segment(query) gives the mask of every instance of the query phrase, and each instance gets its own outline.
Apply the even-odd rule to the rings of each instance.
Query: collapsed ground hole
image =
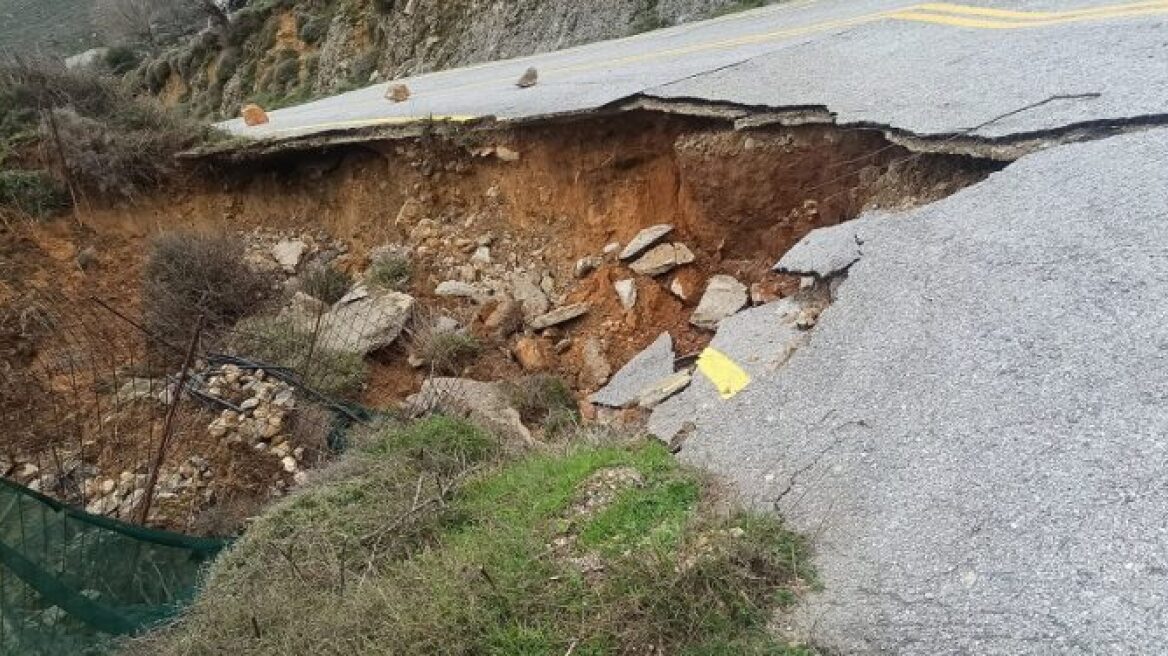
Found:
[[[19,316],[22,289],[40,289],[77,297],[95,295],[130,313],[141,311],[138,293],[146,241],[162,230],[190,230],[233,234],[261,253],[280,240],[297,237],[317,246],[306,258],[325,257],[354,276],[366,270],[373,250],[390,244],[408,247],[414,266],[407,290],[429,311],[449,313],[478,336],[484,347],[460,375],[480,380],[511,379],[526,373],[514,355],[518,335],[500,337],[483,324],[497,303],[435,296],[436,285],[453,279],[504,294],[522,272],[557,305],[588,301],[592,310],[575,322],[527,334],[543,355],[545,371],[561,376],[580,397],[600,387],[605,378],[665,331],[671,333],[679,355],[697,353],[712,334],[688,323],[709,276],[727,273],[752,288],[755,303],[795,293],[801,281],[770,271],[779,257],[811,230],[844,222],[870,209],[901,210],[938,200],[1004,167],[1006,162],[956,155],[914,153],[888,141],[880,131],[821,125],[734,130],[720,120],[641,112],[495,131],[432,136],[275,155],[261,161],[196,169],[184,184],[130,206],[93,208],[82,228],[68,221],[7,228],[3,250],[9,265],[0,268],[0,304],[10,316]],[[601,256],[607,243],[625,244],[642,229],[659,223],[675,226],[669,240],[687,245],[696,260],[657,277],[637,275],[611,256],[581,278],[575,268],[580,258]],[[400,342],[371,356],[372,372],[360,402],[371,407],[390,407],[419,389],[428,371],[408,363],[409,347]],[[0,356],[8,368],[42,366],[53,354],[51,334],[32,337],[0,334]],[[638,297],[631,310],[621,304],[613,283],[634,278]],[[92,252],[92,264],[78,267],[78,254]],[[483,245],[489,250],[489,261],[474,255]],[[296,289],[295,275],[284,286]],[[253,479],[248,489],[263,490]]]

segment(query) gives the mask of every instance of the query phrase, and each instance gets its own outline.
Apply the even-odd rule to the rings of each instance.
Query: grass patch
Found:
[[[409,330],[410,338],[410,347],[414,355],[422,359],[434,375],[457,375],[482,352],[482,344],[474,335],[459,327],[457,322],[437,315],[430,315],[426,313],[417,313]]]
[[[38,218],[42,218],[58,212],[68,207],[70,203],[68,193],[59,182],[46,172],[34,170],[0,170],[0,207],[6,207],[22,215]]]
[[[537,374],[506,382],[504,389],[510,403],[519,413],[524,423],[530,425],[542,425],[546,436],[553,437],[564,434],[579,425],[578,408],[570,389],[564,381],[556,376],[545,374]]]
[[[371,264],[366,274],[366,279],[370,284],[390,290],[401,291],[407,287],[412,273],[412,266],[408,257],[398,254],[385,254],[375,259]]]
[[[507,460],[491,436],[459,420],[436,416],[411,426],[386,428],[358,438],[352,451],[312,484],[263,515],[212,570],[204,593],[178,624],[128,645],[127,654],[283,654],[287,653],[514,654],[807,654],[776,640],[764,631],[771,612],[810,578],[804,544],[772,517],[716,509],[711,488],[701,477],[679,466],[663,446],[653,443],[581,445]],[[618,469],[631,484],[608,489],[605,475]],[[610,493],[605,504],[587,506],[590,490]]]
[[[306,386],[328,397],[338,399],[351,398],[361,391],[368,376],[369,369],[361,354],[328,350],[315,345],[310,326],[299,326],[292,320],[283,317],[259,316],[242,320],[235,326],[230,339],[229,350],[234,354],[266,364],[294,369]]]

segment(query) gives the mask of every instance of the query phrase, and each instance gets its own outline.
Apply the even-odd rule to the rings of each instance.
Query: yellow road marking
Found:
[[[750,375],[726,355],[711,347],[707,347],[698,358],[697,365],[698,370],[714,385],[722,399],[728,399],[734,396],[748,385],[751,381]]]
[[[1168,3],[1164,0],[1149,0],[1130,4],[1100,6],[1073,10],[1047,12],[1039,11],[1020,11],[944,3],[926,3],[905,7],[905,11],[919,10],[923,11],[970,15],[994,18],[1027,21],[1056,19],[1083,16],[1106,15],[1116,11],[1153,7],[1168,8]]]
[[[959,27],[1002,30],[1025,29],[1111,18],[1117,18],[1157,14],[1168,14],[1168,3],[1152,6],[1111,11],[1105,14],[1075,15],[1045,19],[1034,19],[1021,21],[946,15],[938,13],[930,13],[909,9],[891,13],[890,18],[900,20],[931,23]]]

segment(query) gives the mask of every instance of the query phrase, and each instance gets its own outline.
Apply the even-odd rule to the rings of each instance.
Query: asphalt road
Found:
[[[782,302],[741,313],[723,322],[713,344],[748,371],[750,384],[726,400],[699,374],[687,390],[654,411],[650,427],[665,437],[692,421],[682,457],[732,479],[748,502],[777,510],[813,541],[822,586],[784,620],[796,635],[845,654],[1038,654],[1163,653],[1168,627],[1168,197],[1168,127],[1038,151],[943,201],[900,215],[864,215],[842,232],[811,237],[789,260],[809,269],[850,267],[836,299],[809,334],[775,321]],[[273,113],[266,127],[228,126],[242,135],[276,138],[438,117],[521,119],[588,110],[636,95],[731,102],[771,108],[824,107],[842,124],[876,125],[920,135],[967,134],[989,140],[1082,127],[1168,123],[1168,1],[1103,6],[1017,0],[978,6],[903,3],[892,0],[822,0],[792,3],[621,40],[409,79],[413,97],[400,105],[383,100],[385,84]],[[541,83],[523,91],[512,84],[529,65],[541,70]]]
[[[270,124],[248,128],[239,119],[224,124],[230,131],[259,138],[281,138],[363,126],[442,118],[494,117],[513,120],[589,110],[635,95],[713,100],[779,108],[821,106],[834,113],[841,124],[876,124],[925,135],[967,131],[987,123],[975,133],[988,137],[1047,130],[1073,124],[1163,114],[1168,85],[1167,0],[1106,5],[1016,0],[993,3],[993,8],[936,3],[914,5],[898,0],[796,0],[718,19],[555,52],[402,79],[413,91],[409,101],[395,104],[384,99],[387,83],[270,113]],[[540,84],[524,90],[513,84],[529,65],[540,71]],[[1037,103],[1045,104],[998,120],[993,119]]]

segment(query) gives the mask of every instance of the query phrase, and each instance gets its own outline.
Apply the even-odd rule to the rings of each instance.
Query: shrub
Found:
[[[242,58],[241,54],[238,48],[227,48],[220,56],[218,66],[216,70],[216,85],[221,87],[227,83],[235,73],[238,68]]]
[[[314,14],[310,15],[300,15],[299,20],[298,36],[303,41],[310,44],[316,44],[322,41],[327,34],[330,26],[331,16],[324,14]]]
[[[336,399],[352,397],[361,391],[368,376],[368,368],[361,354],[327,350],[315,345],[310,326],[298,326],[292,320],[280,317],[262,316],[244,319],[236,326],[228,348],[235,354],[267,365],[285,367],[293,370],[308,387],[327,397]]]
[[[444,326],[442,321],[431,318],[422,318],[415,321],[411,331],[411,347],[414,353],[428,364],[433,373],[439,375],[456,375],[481,352],[482,346],[478,339],[456,326],[452,327]]]
[[[137,67],[141,59],[133,49],[125,46],[115,46],[108,49],[105,54],[103,60],[104,65],[112,74],[120,76],[125,74]]]
[[[151,244],[144,270],[142,304],[146,323],[153,331],[174,343],[184,344],[201,315],[206,317],[208,329],[213,333],[228,329],[238,320],[257,311],[272,291],[270,278],[251,270],[244,261],[244,250],[241,242],[223,237],[205,236],[171,232],[158,235]]]
[[[567,384],[560,378],[546,374],[536,374],[505,383],[504,389],[510,403],[519,413],[525,424],[538,424],[550,429],[554,432],[565,427],[566,423],[575,424],[578,417],[577,405]]]
[[[400,291],[404,289],[409,282],[412,272],[412,266],[408,257],[404,255],[393,253],[387,253],[375,258],[366,274],[366,279],[368,283],[387,289]]]
[[[309,268],[302,276],[301,288],[304,292],[328,305],[334,304],[346,294],[352,283],[348,275],[331,265],[323,265]]]
[[[44,171],[14,170],[0,170],[0,206],[8,207],[22,214],[38,218],[50,215],[69,206],[69,199],[66,191],[62,185]]]

